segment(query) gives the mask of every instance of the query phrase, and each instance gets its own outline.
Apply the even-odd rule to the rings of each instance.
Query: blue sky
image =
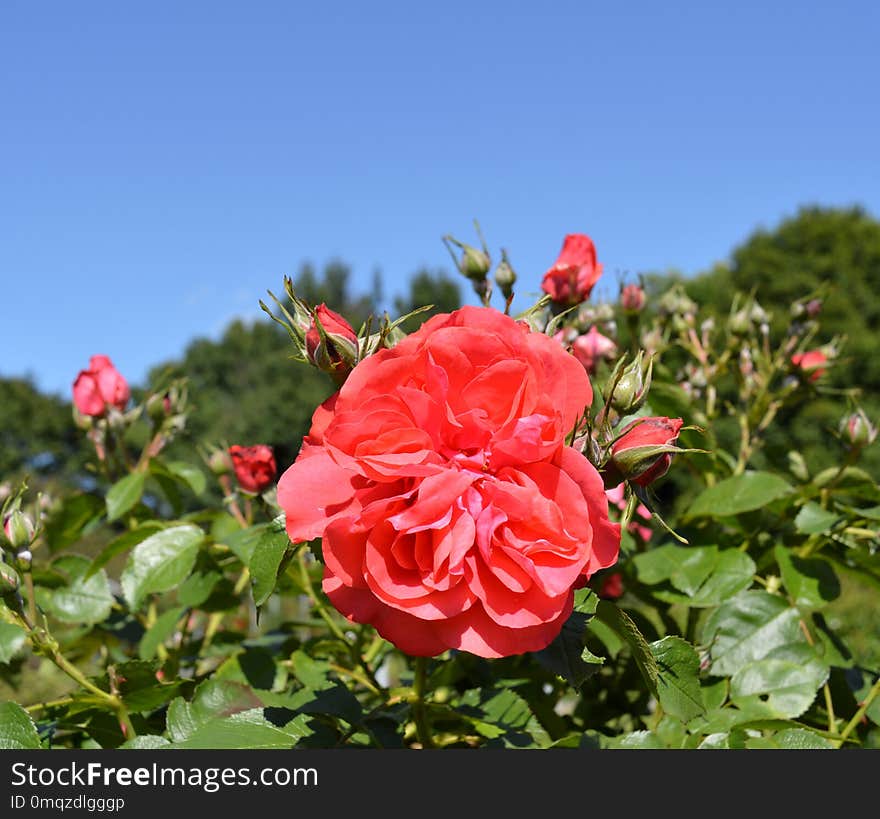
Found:
[[[32,375],[39,387],[69,395],[71,381],[93,353],[107,353],[132,382],[141,380],[150,366],[175,355],[195,336],[215,337],[233,317],[259,315],[258,301],[308,259],[318,265],[339,257],[353,265],[355,290],[366,290],[377,266],[389,297],[404,290],[408,276],[420,266],[449,266],[442,234],[474,239],[471,220],[478,217],[492,251],[506,246],[521,281],[517,305],[527,306],[568,231],[591,234],[608,278],[673,267],[693,274],[722,259],[757,226],[772,227],[803,204],[861,205],[880,218],[879,4],[582,2],[306,3],[292,2],[82,3],[5,1],[0,15],[0,375]]]

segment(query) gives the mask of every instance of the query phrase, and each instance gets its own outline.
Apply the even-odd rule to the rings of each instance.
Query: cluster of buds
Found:
[[[756,327],[762,336],[767,336],[769,332],[769,325],[770,317],[756,300],[750,299],[746,304],[732,313],[728,322],[729,331],[736,336],[747,336],[754,333]]]
[[[30,570],[32,562],[32,549],[39,534],[39,517],[22,508],[23,497],[27,486],[21,485],[17,491],[8,495],[0,512],[2,523],[2,533],[0,533],[0,586],[0,597],[7,599],[16,595],[20,584],[19,572],[26,572]]]

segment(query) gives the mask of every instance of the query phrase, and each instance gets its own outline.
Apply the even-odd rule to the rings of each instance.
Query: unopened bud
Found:
[[[858,409],[857,411],[843,418],[840,424],[840,432],[845,442],[854,450],[860,450],[871,444],[876,439],[878,432],[877,427],[871,423],[863,409]]]
[[[622,415],[634,413],[644,404],[651,384],[653,367],[653,357],[649,357],[645,363],[643,351],[639,350],[635,359],[618,373],[617,367],[603,390],[603,396],[606,400],[610,400],[611,406]]]
[[[4,522],[3,526],[6,537],[15,550],[26,549],[33,541],[35,534],[35,527],[31,517],[16,507],[7,517]]]
[[[0,597],[4,597],[16,593],[20,586],[20,577],[14,568],[3,562],[0,562]]]
[[[628,284],[622,288],[620,296],[620,303],[623,310],[630,314],[638,314],[644,309],[647,297],[643,288],[637,284]]]
[[[30,570],[32,564],[33,558],[32,552],[28,549],[25,549],[18,552],[16,556],[16,565],[19,570],[26,572]]]
[[[805,306],[805,313],[811,318],[816,318],[821,312],[823,305],[821,299],[811,299]]]
[[[212,448],[205,460],[212,473],[218,477],[229,473],[233,470],[233,466],[231,457],[226,449]]]
[[[496,283],[505,299],[509,299],[513,294],[513,286],[516,281],[516,274],[509,262],[506,251],[502,249],[502,258],[495,270],[494,277]]]
[[[485,278],[491,269],[491,260],[486,249],[479,249],[461,242],[450,235],[443,238],[445,243],[450,243],[461,250],[461,255],[457,258],[452,248],[446,244],[458,270],[467,278],[477,281]]]
[[[359,349],[358,336],[347,320],[321,303],[315,310],[312,323],[305,336],[305,345],[309,359],[317,368],[338,378],[344,378],[357,362]]]
[[[146,404],[147,413],[154,422],[158,424],[162,422],[167,415],[170,408],[170,402],[166,394],[152,394]]]

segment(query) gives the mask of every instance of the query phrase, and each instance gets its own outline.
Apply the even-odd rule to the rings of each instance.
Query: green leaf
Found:
[[[165,465],[169,472],[182,481],[190,488],[195,495],[199,496],[203,494],[207,487],[207,480],[205,474],[200,468],[193,464],[185,461],[176,460],[165,462]]]
[[[746,746],[747,735],[744,730],[736,729],[729,732],[717,733],[711,734],[702,741],[698,747],[700,749],[744,749]]]
[[[146,477],[144,472],[133,472],[116,482],[107,492],[106,501],[107,517],[110,522],[119,518],[135,506],[140,500],[143,493]]]
[[[76,542],[86,531],[100,519],[105,509],[105,502],[101,497],[92,494],[80,493],[66,498],[61,505],[52,509],[44,529],[45,535],[50,551],[55,552],[65,548]]]
[[[805,712],[814,701],[817,690],[827,681],[829,669],[817,660],[807,663],[768,658],[749,663],[732,676],[730,693],[731,701],[749,714],[775,718],[796,718]]]
[[[165,682],[161,681],[155,676],[161,665],[155,661],[130,660],[112,666],[119,694],[128,710],[133,713],[149,712],[163,706],[179,694],[181,687],[187,683],[181,679]],[[111,682],[110,668],[96,680],[98,687],[108,690],[112,687]]]
[[[537,747],[549,747],[551,739],[531,710],[526,700],[509,688],[499,692],[492,690],[480,690],[478,706],[483,715],[474,723],[477,730],[489,739],[500,738],[503,745],[508,748]],[[475,692],[470,691],[471,698],[464,698],[466,703],[473,703],[472,697]]]
[[[810,730],[799,728],[785,730],[778,733],[773,737],[774,742],[779,748],[791,750],[816,750],[833,749],[833,744],[823,737]]]
[[[144,522],[135,528],[125,532],[110,542],[93,560],[91,565],[85,575],[86,579],[108,564],[116,556],[125,553],[151,535],[163,529],[162,524],[155,522]]]
[[[792,488],[784,479],[772,473],[764,472],[747,472],[726,479],[704,490],[692,503],[686,514],[687,519],[702,517],[719,518],[733,516],[761,508],[778,499],[792,493]]]
[[[8,664],[24,646],[28,639],[25,631],[15,624],[0,622],[0,665]]]
[[[257,607],[262,606],[274,590],[282,563],[286,553],[291,544],[285,531],[277,532],[270,525],[256,541],[248,563],[252,581],[254,602]]]
[[[666,747],[662,740],[653,732],[645,730],[631,732],[615,739],[609,744],[609,748],[625,749],[648,750],[654,750],[665,749]]]
[[[589,677],[596,673],[604,662],[604,658],[596,657],[585,645],[587,626],[599,602],[598,596],[591,589],[586,588],[576,591],[574,610],[563,626],[558,636],[544,649],[533,654],[541,665],[565,680],[575,688],[580,688]]]
[[[186,611],[183,606],[168,610],[159,615],[153,624],[142,637],[138,647],[138,656],[143,660],[151,660],[156,654],[159,646],[173,634],[176,625]]]
[[[41,605],[53,616],[62,622],[86,624],[90,625],[104,621],[110,614],[114,601],[106,574],[102,569],[86,578],[85,574],[89,567],[88,561],[84,561],[81,573],[73,578],[69,585],[50,591],[46,590],[41,597]]]
[[[40,749],[41,745],[35,725],[26,711],[15,702],[0,702],[0,749],[7,750],[17,750]]]
[[[781,573],[783,582],[787,591],[798,607],[809,610],[822,608],[840,595],[840,583],[836,574],[828,562],[820,558],[805,559],[797,557],[782,545],[777,545],[774,551]]]
[[[659,670],[657,687],[659,700],[664,712],[686,722],[706,712],[699,681],[700,659],[695,649],[683,639],[673,636],[668,636],[650,645]]]
[[[173,742],[181,742],[189,738],[198,728],[219,717],[227,717],[237,713],[258,707],[262,704],[249,687],[234,681],[209,679],[198,686],[190,703],[179,697],[169,704],[167,723],[168,734]]]
[[[170,746],[170,742],[162,736],[146,734],[142,734],[118,746],[122,749],[141,750],[154,750],[167,748]]]
[[[756,568],[753,559],[736,549],[719,550],[717,546],[691,547],[681,547],[669,544],[637,555],[634,560],[639,579],[651,586],[667,580],[677,591],[662,588],[653,590],[654,595],[665,602],[680,603],[694,607],[709,607],[718,605],[751,585]]]
[[[705,625],[702,642],[709,645],[711,660],[710,672],[717,676],[731,676],[748,663],[759,660],[780,649],[793,646],[810,648],[800,625],[801,615],[797,609],[790,606],[784,598],[761,591],[745,591],[720,606],[711,616]]]
[[[187,607],[194,607],[201,606],[210,596],[214,589],[223,578],[222,573],[215,571],[205,572],[196,572],[190,575],[178,589],[177,598],[180,604]]]
[[[270,524],[258,524],[245,529],[239,529],[229,533],[221,540],[239,559],[246,567],[249,563],[255,548],[260,539],[264,536],[269,528]]]
[[[658,686],[659,670],[650,646],[645,639],[634,622],[627,613],[611,602],[606,600],[600,600],[596,610],[597,617],[614,631],[630,648],[636,663],[650,691],[654,696],[658,696]]]
[[[124,596],[131,609],[137,610],[148,594],[167,591],[182,583],[192,570],[199,548],[205,537],[201,528],[191,524],[183,524],[160,531],[138,544],[132,552],[120,579]]]
[[[795,524],[797,531],[803,534],[816,534],[828,532],[842,517],[838,513],[824,509],[818,504],[814,502],[807,502],[800,510],[795,519]]]
[[[173,744],[171,748],[182,749],[288,749],[294,747],[302,739],[313,732],[307,725],[308,716],[304,714],[299,715],[282,727],[278,727],[266,720],[262,708],[254,708],[228,716],[214,719],[196,728],[194,732],[184,740]]]

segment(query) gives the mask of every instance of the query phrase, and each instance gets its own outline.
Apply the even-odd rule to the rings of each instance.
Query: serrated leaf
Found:
[[[658,696],[658,682],[659,670],[650,646],[645,639],[634,622],[625,611],[607,600],[600,600],[596,610],[597,617],[614,631],[630,647],[634,659],[650,691],[654,696]]]
[[[735,729],[729,732],[711,734],[705,738],[698,747],[700,749],[745,749],[748,736],[744,730]]]
[[[183,741],[176,742],[170,747],[180,749],[288,749],[293,747],[302,739],[312,733],[307,724],[308,715],[299,715],[282,727],[275,726],[266,719],[261,707],[235,713],[231,716],[213,719],[196,728],[194,732]]]
[[[702,642],[709,646],[711,661],[710,672],[717,676],[731,676],[746,664],[765,657],[779,648],[792,645],[809,646],[800,625],[801,614],[783,598],[763,591],[745,591],[720,606],[711,616],[705,625]]]
[[[8,664],[26,644],[28,638],[26,632],[18,626],[10,623],[0,622],[0,665]]]
[[[135,528],[126,532],[115,538],[94,558],[84,577],[88,578],[105,566],[115,557],[128,551],[151,535],[162,530],[163,526],[155,522],[145,522]]]
[[[659,701],[665,712],[685,722],[706,713],[699,680],[700,666],[699,656],[694,648],[682,638],[669,636],[650,644],[659,671],[657,686]]]
[[[820,609],[840,596],[840,582],[830,563],[820,558],[801,558],[794,555],[785,546],[777,545],[774,550],[785,587],[796,606],[806,609]]]
[[[731,679],[730,697],[732,702],[751,715],[759,715],[771,718],[796,718],[807,710],[815,698],[817,690],[824,684],[828,677],[829,669],[817,660],[805,664],[786,660],[767,658],[750,663],[741,668]]]
[[[167,748],[172,744],[166,738],[156,735],[142,734],[118,746],[122,749],[139,750],[155,750]]]
[[[795,524],[797,531],[803,534],[817,534],[827,532],[841,519],[840,514],[824,509],[818,504],[814,502],[807,502],[799,511],[795,519]]]
[[[823,737],[812,731],[800,728],[782,730],[773,737],[775,743],[780,749],[795,750],[818,750],[833,749],[833,744]]]
[[[580,688],[586,680],[599,670],[605,658],[596,658],[584,645],[587,626],[591,616],[574,611],[563,625],[558,636],[545,648],[533,654],[540,664],[576,688]]]
[[[198,686],[190,703],[181,698],[174,699],[169,705],[167,720],[168,733],[173,742],[181,742],[188,738],[200,727],[217,718],[225,717],[261,706],[261,701],[248,686],[233,681],[209,679]]]
[[[531,710],[526,700],[509,688],[500,692],[488,691],[481,692],[479,706],[483,716],[476,726],[488,739],[500,738],[505,746],[509,748],[534,746],[547,747],[551,743],[551,739]]]
[[[608,747],[614,749],[630,749],[653,750],[665,749],[665,745],[662,740],[651,731],[643,730],[632,732],[612,740]]]
[[[133,508],[141,499],[143,492],[146,478],[146,474],[142,472],[132,472],[113,484],[107,492],[106,498],[107,520],[112,521],[116,520]]]
[[[35,725],[26,711],[15,702],[0,702],[0,749],[7,750],[19,750],[40,749],[41,745]]]
[[[279,569],[287,551],[291,545],[286,532],[274,532],[270,526],[256,541],[248,563],[253,586],[253,594],[255,606],[262,606],[274,590],[279,573]]]
[[[168,591],[183,582],[192,570],[199,548],[205,537],[202,529],[191,524],[185,524],[162,530],[138,544],[132,552],[120,579],[125,599],[133,610],[139,608],[146,596],[152,593]]]
[[[110,614],[114,601],[106,574],[102,569],[86,578],[85,571],[89,565],[86,561],[83,566],[83,573],[73,578],[69,585],[44,593],[41,597],[41,605],[53,616],[63,622],[69,623],[94,624],[104,621]]]
[[[722,518],[736,515],[762,508],[770,503],[791,493],[792,489],[789,483],[777,475],[766,472],[747,472],[726,479],[704,490],[691,504],[685,516],[688,519],[700,517]]]

